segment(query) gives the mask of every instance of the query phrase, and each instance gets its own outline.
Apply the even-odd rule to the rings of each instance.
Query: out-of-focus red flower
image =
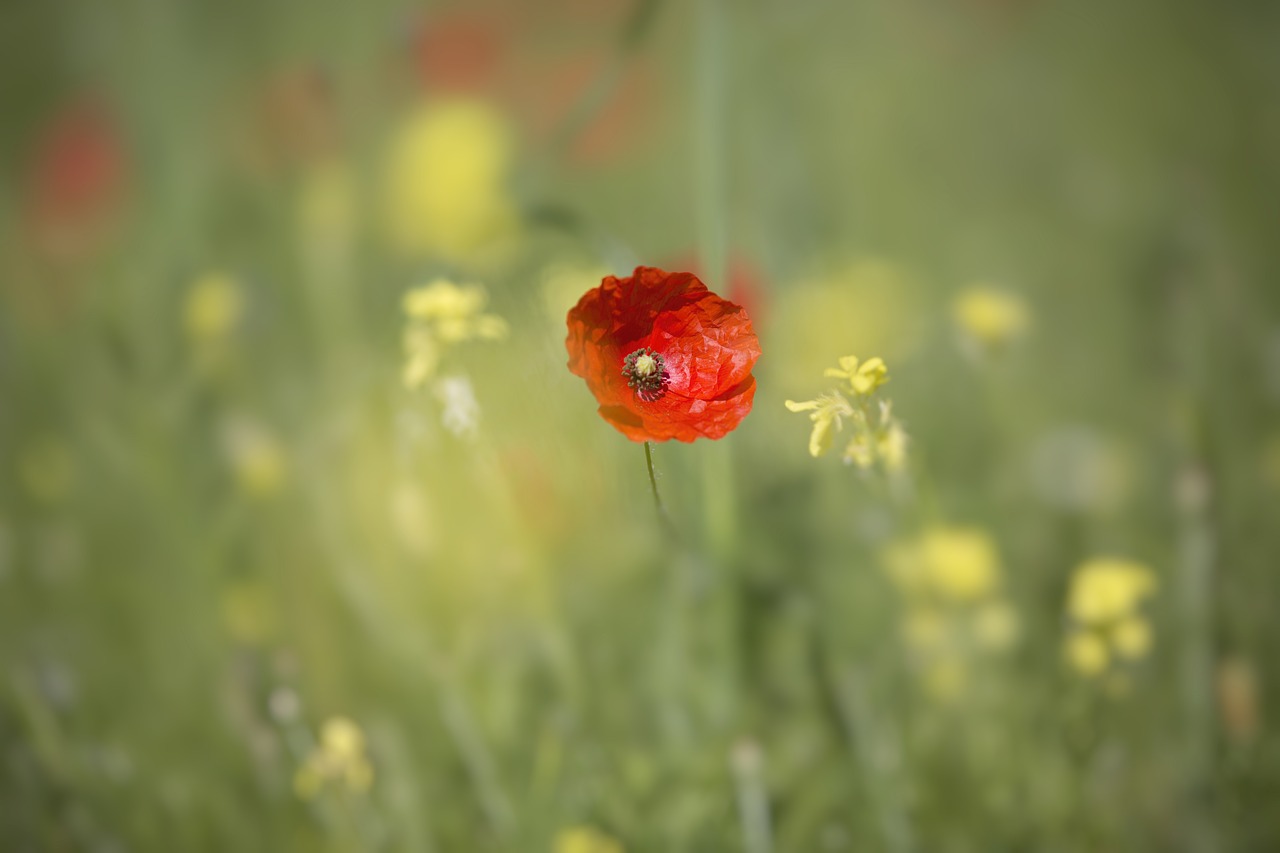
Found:
[[[761,352],[750,318],[742,307],[716,296],[692,273],[669,273],[653,267],[638,267],[629,278],[606,277],[601,285],[587,292],[567,315],[569,370],[584,379],[599,403],[599,415],[633,441],[691,441],[700,437],[719,439],[735,428],[751,409],[756,386],[751,371]]]
[[[613,49],[600,47],[601,40],[624,22],[629,4],[592,0],[585,3],[516,3],[511,0],[472,0],[467,4],[423,14],[414,24],[407,42],[412,80],[430,96],[453,95],[483,96],[504,106],[525,129],[530,142],[541,145],[568,143],[564,153],[578,165],[603,165],[628,152],[641,149],[651,127],[654,75],[644,56],[631,56],[600,102],[582,112],[585,103],[597,97],[601,78],[613,73]]]
[[[653,132],[651,116],[653,82],[651,70],[642,58],[634,58],[625,68],[604,102],[589,115],[572,140],[566,153],[579,165],[600,165],[628,152],[640,150]],[[609,56],[605,52],[594,51],[587,54],[556,59],[547,62],[536,77],[531,76],[521,80],[517,88],[516,105],[535,138],[550,142],[580,106],[580,102],[591,93],[599,78],[609,73]]]
[[[302,64],[279,68],[264,80],[257,97],[255,122],[256,142],[260,149],[257,153],[262,165],[269,169],[299,163],[315,162],[332,154],[339,142],[339,117],[337,99],[329,74],[318,64]]]
[[[432,92],[472,94],[494,90],[507,71],[512,57],[511,46],[512,37],[506,18],[495,10],[456,9],[428,17],[420,22],[412,35],[412,59],[416,77],[422,86]]]
[[[39,137],[28,174],[25,218],[34,244],[43,252],[59,256],[80,256],[101,242],[121,203],[127,170],[125,148],[118,126],[110,112],[94,99],[86,98],[74,102],[57,114]]]

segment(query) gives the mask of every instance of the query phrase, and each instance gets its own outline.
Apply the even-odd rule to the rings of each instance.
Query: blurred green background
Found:
[[[1280,492],[1280,51],[1280,8],[1264,2],[980,0],[762,0],[475,2],[11,2],[0,8],[0,839],[3,850],[812,851],[1280,850],[1280,744],[1273,735]],[[586,289],[639,263],[699,271],[714,291],[747,305],[762,341],[755,412],[723,441],[654,447],[659,486],[680,539],[669,542],[654,515],[642,451],[598,418],[590,392],[566,368],[564,312]],[[879,391],[910,436],[905,464],[860,467],[808,454],[809,421],[783,407],[836,387],[822,371],[849,355],[884,357],[893,380]],[[405,295],[443,280],[444,314],[409,317]]]

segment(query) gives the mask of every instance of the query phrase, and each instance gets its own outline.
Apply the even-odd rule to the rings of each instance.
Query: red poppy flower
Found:
[[[33,241],[46,254],[67,258],[84,257],[104,243],[119,208],[126,182],[127,162],[124,142],[118,125],[107,106],[86,95],[62,109],[42,133],[30,164],[25,215]]]
[[[629,278],[606,277],[600,286],[588,291],[568,314],[569,369],[584,379],[599,403],[600,416],[633,441],[692,441],[700,436],[717,440],[735,428],[751,409],[756,386],[751,371],[761,351],[749,317],[742,307],[716,296],[692,273],[669,273],[653,267],[638,267]]]

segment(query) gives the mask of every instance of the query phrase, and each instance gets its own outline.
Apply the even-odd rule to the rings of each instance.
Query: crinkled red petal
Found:
[[[639,267],[630,278],[606,277],[600,286],[588,292],[568,314],[569,370],[584,378],[600,405],[600,415],[634,441],[693,440],[698,437],[719,438],[736,427],[751,409],[756,386],[750,372],[761,351],[746,310],[709,292],[703,283],[690,273],[668,273],[655,268]],[[621,375],[624,356],[643,346],[663,355],[667,376],[666,393],[651,402],[640,400]]]

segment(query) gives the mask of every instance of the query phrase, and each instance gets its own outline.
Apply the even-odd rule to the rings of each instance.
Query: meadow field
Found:
[[[1280,229],[1280,7],[1254,0],[673,0],[11,1],[0,15],[0,851],[429,851],[433,853],[966,853],[1280,850],[1280,694]],[[714,292],[679,315],[622,298],[602,320],[591,301],[642,280],[694,282]]]

